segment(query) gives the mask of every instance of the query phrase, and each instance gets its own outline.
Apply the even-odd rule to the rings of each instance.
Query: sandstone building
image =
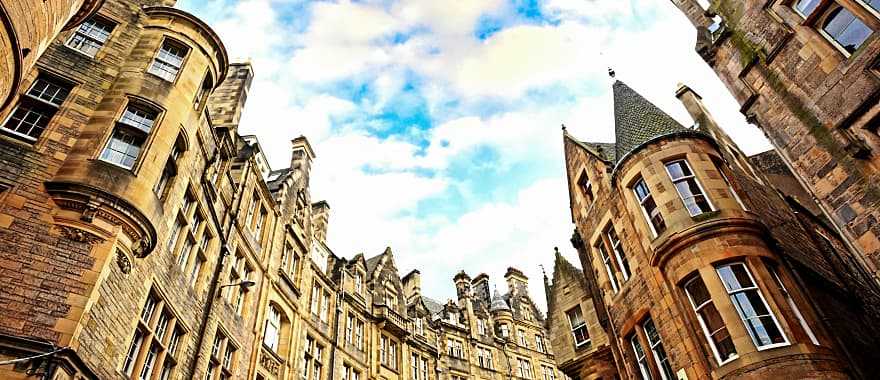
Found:
[[[880,42],[877,37],[880,26],[880,2],[865,0],[809,0],[771,1],[673,0],[697,29],[697,51],[715,71],[741,105],[741,111],[749,121],[762,130],[777,150],[783,162],[815,201],[821,214],[842,237],[853,255],[857,270],[870,277],[870,286],[877,292],[880,273],[880,191],[877,166],[878,160],[880,113]]]
[[[748,159],[716,123],[694,91],[683,85],[676,94],[697,123],[691,128],[684,127],[624,83],[614,81],[615,143],[584,143],[564,131],[564,145],[573,223],[577,226],[572,241],[579,254],[581,271],[557,255],[552,284],[548,284],[548,322],[559,367],[574,379],[630,378],[635,379],[825,379],[868,378],[877,371],[878,355],[877,298],[869,278],[863,275],[843,240],[773,151]]]
[[[315,152],[305,136],[292,139],[290,166],[272,171],[257,138],[237,132],[255,71],[248,62],[230,63],[223,43],[208,25],[165,0],[45,1],[1,1],[4,25],[3,56],[15,58],[1,72],[19,75],[0,81],[0,98],[11,95],[0,112],[0,379],[242,379],[365,380],[558,379],[543,320],[525,289],[528,279],[515,268],[507,272],[508,293],[490,295],[488,275],[471,279],[463,272],[454,277],[458,300],[440,303],[422,295],[418,270],[400,277],[391,250],[366,259],[361,253],[349,259],[334,254],[326,243],[330,211],[329,203],[312,199],[309,183]]]

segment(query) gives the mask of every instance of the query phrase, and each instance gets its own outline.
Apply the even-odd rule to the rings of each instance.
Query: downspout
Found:
[[[218,229],[218,234],[221,240],[221,249],[210,284],[211,284],[208,294],[208,303],[203,310],[200,322],[196,348],[197,353],[189,369],[189,378],[196,379],[195,375],[199,361],[202,356],[201,351],[211,312],[214,306],[220,284],[219,280],[222,273],[225,257],[231,253],[228,244],[232,231],[232,225],[235,225],[238,210],[241,205],[243,188],[246,183],[249,172],[250,160],[247,160],[244,167],[245,178],[239,185],[238,189],[233,195],[233,202],[235,204],[228,216],[228,227],[225,232],[225,237],[222,228],[222,224],[219,220],[213,207],[209,207],[211,215]]]
[[[339,285],[340,291],[336,304],[336,317],[334,323],[334,328],[332,336],[332,341],[334,348],[330,353],[329,367],[331,375],[335,372],[335,356],[339,346],[338,341],[339,324],[342,313],[342,302],[345,297],[345,292],[344,287],[347,270],[344,266],[341,270],[342,277]],[[335,378],[332,375],[331,378]]]

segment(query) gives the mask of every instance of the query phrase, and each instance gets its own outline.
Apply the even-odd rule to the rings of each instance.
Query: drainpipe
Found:
[[[232,231],[232,227],[236,222],[238,208],[241,206],[243,189],[249,175],[250,160],[247,160],[244,166],[245,179],[241,181],[236,191],[233,195],[233,203],[235,204],[228,216],[228,227],[225,232],[225,237],[222,229],[223,223],[219,220],[213,207],[209,207],[212,218],[218,230],[218,234],[221,240],[221,249],[210,283],[210,288],[208,294],[208,303],[203,310],[200,322],[196,348],[197,353],[189,369],[189,378],[196,379],[195,375],[199,361],[202,356],[201,352],[201,348],[204,343],[208,322],[216,300],[220,285],[220,277],[222,273],[223,265],[226,256],[231,253],[228,244]]]

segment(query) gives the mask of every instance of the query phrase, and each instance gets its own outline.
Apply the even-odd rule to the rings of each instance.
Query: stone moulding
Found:
[[[93,187],[81,184],[68,182],[50,182],[45,183],[46,190],[52,197],[56,205],[62,209],[75,211],[80,213],[80,218],[83,222],[90,223],[96,218],[100,218],[120,227],[130,238],[132,242],[131,253],[138,258],[143,258],[153,251],[157,242],[157,235],[155,227],[146,215],[128,202],[114,195]]]
[[[761,223],[756,220],[748,218],[732,217],[720,217],[698,223],[671,234],[667,236],[655,246],[653,254],[650,259],[650,265],[662,268],[666,263],[675,253],[692,245],[702,240],[721,235],[737,234],[745,233],[763,237],[766,233],[766,229]]]

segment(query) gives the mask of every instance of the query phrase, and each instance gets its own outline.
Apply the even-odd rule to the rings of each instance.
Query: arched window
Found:
[[[279,352],[279,346],[281,335],[282,320],[280,312],[275,305],[270,305],[267,316],[263,341],[264,345],[276,353]]]
[[[852,54],[870,37],[873,31],[847,9],[839,5],[835,4],[829,10],[821,24],[821,31],[835,42],[848,53]]]

